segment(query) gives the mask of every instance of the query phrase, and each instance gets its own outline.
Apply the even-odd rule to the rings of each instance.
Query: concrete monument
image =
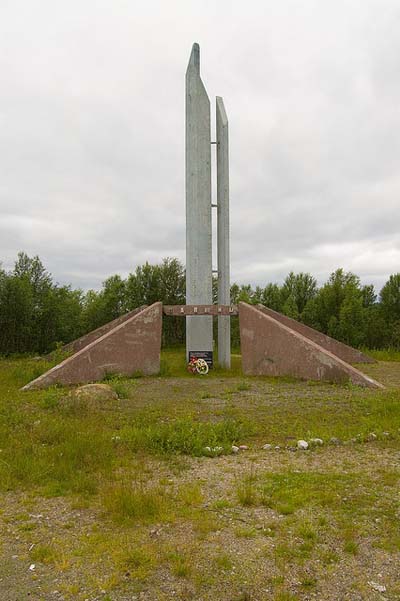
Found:
[[[210,102],[206,90],[200,76],[200,50],[198,44],[193,44],[186,74],[186,301],[188,305],[211,305],[213,301],[212,294],[212,227],[211,154]],[[223,305],[230,305],[229,256],[229,193],[228,122],[222,98],[218,97],[216,104],[217,148],[217,211],[218,225],[217,229],[218,261],[218,302]],[[205,353],[212,358],[213,342],[212,316],[187,316],[186,321],[186,351],[188,360],[191,353]],[[218,319],[218,332],[219,360],[222,366],[230,368],[230,317],[220,315]]]
[[[239,318],[243,372],[248,375],[293,376],[304,379],[331,381],[338,383],[351,383],[372,388],[384,388],[381,384],[354,368],[351,363],[374,361],[364,354],[317,331],[261,305],[253,306],[241,302],[238,307],[230,305],[229,183],[229,148],[228,121],[222,97],[216,98],[216,140],[211,142],[210,101],[200,76],[200,52],[198,44],[194,43],[186,74],[186,305],[164,306],[159,302],[132,311],[66,345],[63,349],[74,354],[25,386],[24,391],[56,384],[73,384],[97,381],[110,372],[129,375],[138,370],[147,375],[156,374],[160,369],[162,314],[185,317],[186,321],[186,354],[204,358],[212,364],[213,342],[213,315],[218,318],[218,358],[221,366],[229,369],[231,360],[230,339],[230,317],[239,314]],[[212,207],[217,207],[218,304],[213,304],[212,283]],[[211,181],[211,144],[216,144],[217,204],[212,204]]]

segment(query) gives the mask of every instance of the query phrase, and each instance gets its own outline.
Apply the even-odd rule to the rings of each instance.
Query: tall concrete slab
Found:
[[[229,233],[230,229],[229,222],[229,142],[228,121],[222,97],[216,97],[216,130],[217,152],[217,243],[218,265],[218,303],[222,305],[230,305],[230,248]],[[231,363],[230,317],[221,315],[218,318],[218,359],[220,366],[230,369]]]
[[[382,385],[353,367],[308,338],[257,308],[241,301],[239,305],[239,315],[242,361],[242,369],[246,375],[292,376],[302,379],[319,380],[343,384],[348,382],[365,387],[383,389]]]
[[[200,50],[198,44],[194,44],[191,53],[186,73],[186,304],[191,305],[212,303],[212,238],[211,215],[211,143],[210,104],[208,96],[200,76]],[[190,351],[212,351],[213,345],[212,317],[186,317],[186,349],[188,357]]]
[[[285,325],[293,329],[335,355],[347,363],[377,363],[374,359],[366,355],[360,351],[351,347],[328,336],[306,325],[262,305],[257,305],[258,308],[268,315],[276,319]]]
[[[65,385],[92,382],[102,379],[107,373],[120,373],[128,376],[139,370],[145,375],[157,374],[160,369],[160,361],[162,318],[162,303],[158,302],[132,316],[86,346],[36,379],[24,386],[22,390],[28,390],[42,388],[57,384]]]

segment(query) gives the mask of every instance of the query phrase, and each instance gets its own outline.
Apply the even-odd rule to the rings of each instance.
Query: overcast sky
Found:
[[[84,288],[98,288],[111,273],[126,275],[144,261],[158,262],[167,255],[185,259],[184,145],[184,77],[193,41],[201,47],[201,73],[214,111],[215,95],[223,96],[230,124],[232,281],[256,284],[282,280],[290,270],[312,272],[321,284],[335,268],[341,266],[380,288],[390,274],[400,270],[400,0],[55,0],[0,0],[0,261],[10,269],[19,250],[39,256],[58,282]]]

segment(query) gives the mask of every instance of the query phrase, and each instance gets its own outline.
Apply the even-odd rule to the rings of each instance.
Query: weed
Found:
[[[236,388],[236,389],[238,392],[251,390],[251,384],[250,384],[247,382],[241,382]]]
[[[255,528],[251,527],[239,527],[235,529],[235,536],[239,538],[253,538],[256,536],[257,532]]]
[[[227,553],[222,553],[215,558],[216,565],[220,568],[224,570],[228,571],[232,569],[233,565],[232,561],[230,557]]]
[[[232,507],[232,504],[228,501],[225,499],[219,499],[213,503],[212,506],[213,509],[218,510],[227,509]]]
[[[351,540],[347,540],[344,544],[343,549],[345,552],[353,555],[357,555],[359,550],[359,546],[355,541]]]
[[[169,559],[171,567],[171,572],[174,576],[179,577],[188,577],[191,572],[191,567],[189,559],[186,555],[180,552],[169,553]]]
[[[112,381],[111,384],[112,387],[115,392],[120,399],[125,399],[129,398],[129,395],[130,389],[126,382],[116,380],[118,381]]]
[[[30,558],[31,556],[32,561],[37,562],[45,563],[46,564],[50,563],[54,563],[56,555],[54,548],[50,546],[41,544],[36,544],[32,549],[30,553]]]
[[[189,507],[201,505],[203,498],[200,485],[197,483],[186,483],[179,488],[177,499],[184,505]]]
[[[166,511],[167,503],[163,489],[155,487],[147,486],[140,482],[134,481],[130,485],[126,483],[118,483],[110,487],[103,497],[103,505],[107,511],[115,521],[120,523],[127,522],[147,522],[156,520],[160,520]]]
[[[257,504],[258,497],[257,493],[256,484],[257,477],[254,471],[254,467],[252,465],[250,472],[244,476],[244,477],[237,485],[237,490],[236,490],[238,499],[241,505],[246,506],[251,506]]]

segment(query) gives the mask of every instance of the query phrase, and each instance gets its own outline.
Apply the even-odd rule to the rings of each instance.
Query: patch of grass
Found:
[[[168,505],[164,490],[162,488],[149,486],[137,481],[130,483],[117,483],[111,486],[103,495],[103,505],[109,515],[118,523],[130,523],[143,522],[145,523],[163,519],[167,511]]]
[[[233,568],[233,563],[231,557],[226,553],[221,553],[220,555],[216,556],[215,561],[217,567],[223,570],[229,571]]]
[[[291,593],[286,591],[280,591],[282,592],[277,592],[274,596],[274,601],[297,601],[299,598]]]
[[[326,551],[321,554],[321,560],[323,565],[327,566],[335,564],[339,562],[340,558],[339,554],[335,551],[330,549]]]
[[[143,580],[151,573],[154,565],[154,556],[147,550],[143,547],[128,545],[122,549],[118,561],[119,567],[125,572],[125,576],[136,579]]]
[[[111,384],[112,387],[115,392],[120,399],[125,399],[129,398],[130,387],[129,387],[125,381],[112,381]]]
[[[357,542],[353,540],[346,540],[344,544],[343,549],[345,553],[348,553],[353,555],[357,555],[359,551],[359,546]]]
[[[221,527],[221,524],[217,517],[204,512],[205,511],[195,511],[190,515],[192,521],[193,527],[198,539],[205,540],[210,533],[218,531]]]
[[[263,477],[261,487],[261,503],[283,514],[290,514],[302,507],[316,506],[325,507],[332,507],[341,502],[340,492],[343,492],[346,486],[353,481],[352,477],[348,475],[327,473],[309,472],[293,472],[290,471],[281,473],[266,473]]]
[[[251,384],[247,382],[243,381],[238,385],[236,389],[238,392],[251,390]]]
[[[258,497],[256,485],[257,477],[254,470],[253,465],[250,472],[243,477],[237,484],[236,492],[239,503],[243,506],[250,506],[258,504]]]
[[[400,362],[400,351],[395,349],[370,350],[366,349],[365,348],[364,352],[379,361],[393,361]]]
[[[177,496],[177,500],[185,506],[190,507],[197,506],[201,504],[203,500],[203,497],[200,484],[198,483],[186,483],[180,487]]]
[[[176,551],[169,554],[169,558],[171,573],[175,576],[181,578],[187,578],[191,574],[192,568],[189,556],[180,551]]]
[[[312,521],[308,520],[305,520],[299,524],[297,529],[297,533],[299,537],[306,541],[316,541],[318,534]]]
[[[255,528],[251,527],[237,527],[234,532],[235,532],[235,536],[238,538],[253,538],[257,535],[257,531]]]
[[[30,556],[32,561],[37,562],[46,563],[44,564],[54,563],[56,558],[56,554],[55,550],[52,546],[48,545],[40,544],[36,544],[30,552]]]
[[[220,510],[227,509],[232,507],[232,505],[228,500],[224,499],[219,499],[212,503],[212,508],[216,510]]]
[[[196,421],[189,416],[174,421],[170,423],[154,422],[142,425],[138,419],[135,424],[121,428],[121,441],[127,444],[132,451],[146,451],[151,453],[164,455],[175,454],[198,456],[206,456],[210,454],[206,448],[222,447],[222,452],[230,454],[232,445],[252,430],[251,424],[245,420],[226,419],[217,423]]]
[[[63,420],[55,413],[42,416],[42,418],[31,423],[24,419],[16,428],[1,437],[4,450],[1,456],[0,467],[0,488],[7,490],[16,488],[27,489],[35,487],[50,495],[66,494],[70,492],[88,494],[93,494],[97,489],[97,474],[111,472],[112,464],[112,442],[103,430],[90,423],[84,424],[75,420]]]

